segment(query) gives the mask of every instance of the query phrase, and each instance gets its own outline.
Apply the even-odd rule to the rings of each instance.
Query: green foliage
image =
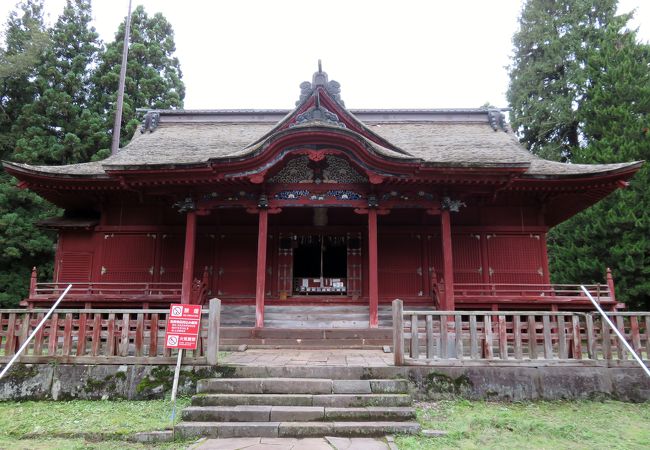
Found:
[[[579,0],[563,0],[553,7],[551,1],[529,0],[522,11],[521,28],[514,38],[515,50],[508,97],[513,107],[512,123],[519,132],[521,140],[532,152],[544,157],[576,163],[611,163],[650,159],[650,46],[637,41],[636,32],[627,30],[626,25],[632,15],[615,16],[616,1],[587,2]],[[618,298],[633,308],[650,308],[650,190],[650,173],[645,166],[632,180],[629,188],[615,193],[552,230],[549,236],[549,256],[553,281],[560,283],[575,283],[602,282],[605,268],[611,267],[615,278]]]
[[[185,91],[179,61],[172,55],[175,51],[174,34],[171,24],[158,12],[150,18],[142,6],[138,6],[131,14],[131,31],[125,85],[121,136],[121,146],[130,140],[139,124],[136,114],[136,108],[162,109],[171,108],[182,108]],[[114,41],[107,45],[99,66],[94,76],[94,95],[97,107],[104,116],[108,118],[110,123],[115,115],[115,106],[120,73],[125,26],[121,24]]]
[[[0,173],[0,286],[4,286],[0,294],[0,306],[8,307],[16,305],[18,301],[26,296],[32,267],[39,266],[41,279],[48,279],[52,273],[53,240],[51,235],[36,227],[35,222],[56,214],[56,209],[50,204],[30,191],[18,189],[15,180],[4,173]]]
[[[20,137],[17,141],[14,156],[14,160],[36,164],[65,164],[88,161],[97,150],[109,144],[108,137],[102,117],[89,109],[90,72],[96,63],[101,48],[96,31],[89,25],[92,18],[90,0],[68,0],[63,12],[51,31],[51,45],[45,54],[34,82],[37,92],[35,99],[23,107],[14,129]]]
[[[35,95],[35,87],[30,80],[35,74],[43,53],[49,45],[49,37],[45,30],[43,22],[43,0],[25,0],[19,7],[19,12],[12,10],[6,23],[5,40],[5,47],[0,49],[0,156],[4,159],[12,153],[17,139],[12,127],[18,117],[23,106],[31,102]]]
[[[58,165],[100,160],[108,156],[110,143],[124,29],[122,24],[115,41],[104,48],[92,26],[91,0],[67,0],[62,13],[51,29],[46,29],[43,22],[43,0],[23,0],[7,20],[4,44],[0,49],[0,150],[2,158],[30,164]],[[4,289],[0,294],[0,306],[13,306],[26,295],[31,268],[37,265],[41,279],[51,278],[54,249],[53,233],[42,232],[36,224],[39,220],[62,212],[32,192],[18,189],[14,180],[2,172],[0,178],[0,282]],[[172,27],[160,13],[150,19],[141,6],[133,12],[132,30],[124,120],[129,134],[123,134],[123,143],[128,140],[137,126],[135,109],[141,107],[165,108],[182,106],[184,91],[178,60],[173,57],[174,44]]]
[[[431,438],[416,436],[401,436],[396,439],[399,448],[405,450],[447,448],[515,449],[530,448],[556,448],[560,449],[587,448],[646,448],[650,437],[650,430],[647,426],[650,415],[650,403],[632,404],[613,401],[600,402],[588,401],[527,402],[519,403],[474,402],[463,400],[420,404],[417,409],[418,420],[423,428],[446,431],[446,436]]]

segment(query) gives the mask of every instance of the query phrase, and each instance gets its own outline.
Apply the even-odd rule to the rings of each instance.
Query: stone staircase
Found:
[[[303,378],[217,378],[198,381],[197,394],[192,399],[192,405],[182,412],[182,421],[174,427],[174,436],[183,439],[205,437],[215,438],[238,437],[312,437],[335,436],[356,437],[419,432],[420,426],[415,420],[415,410],[411,407],[412,401],[406,380],[342,380]]]

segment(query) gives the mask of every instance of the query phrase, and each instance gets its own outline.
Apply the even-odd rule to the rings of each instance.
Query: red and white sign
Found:
[[[190,349],[196,349],[198,341],[198,335],[200,327],[201,313],[201,305],[176,304],[171,304],[167,324],[167,329],[165,337],[165,348]]]

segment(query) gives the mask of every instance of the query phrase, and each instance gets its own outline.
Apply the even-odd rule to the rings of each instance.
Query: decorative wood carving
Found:
[[[359,184],[368,183],[368,178],[361,174],[343,157],[332,155],[327,155],[325,151],[314,151],[310,150],[307,155],[301,155],[288,161],[284,167],[276,174],[269,179],[269,183],[285,183],[289,184],[304,183],[313,183],[318,184],[322,183],[355,184]]]

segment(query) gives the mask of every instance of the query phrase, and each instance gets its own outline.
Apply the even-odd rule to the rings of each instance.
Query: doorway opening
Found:
[[[293,251],[293,259],[294,295],[307,295],[328,294],[345,295],[347,291],[348,249],[346,235],[309,234],[296,236]]]

